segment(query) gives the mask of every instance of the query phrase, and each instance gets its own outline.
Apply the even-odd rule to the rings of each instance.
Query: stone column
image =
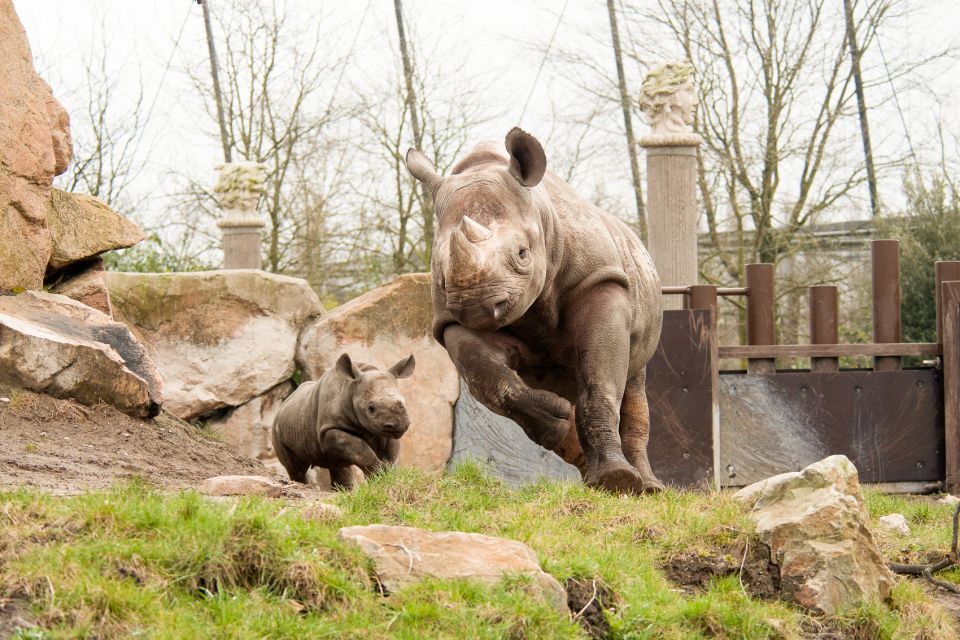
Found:
[[[684,62],[667,62],[647,74],[641,91],[640,105],[651,128],[651,133],[641,138],[640,145],[646,150],[647,168],[647,192],[648,248],[664,286],[687,286],[698,284],[697,221],[697,150],[703,139],[692,130],[697,99],[691,64]],[[664,309],[683,309],[682,296],[665,296]]]
[[[261,231],[265,224],[257,214],[256,210],[263,190],[266,168],[264,164],[253,162],[237,162],[218,165],[219,177],[214,190],[225,215],[217,225],[222,229],[224,258],[223,269],[261,269],[260,247],[261,241]]]

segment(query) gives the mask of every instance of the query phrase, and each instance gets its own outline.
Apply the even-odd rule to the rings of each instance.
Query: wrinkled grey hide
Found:
[[[273,425],[272,440],[277,457],[293,480],[303,483],[311,466],[328,468],[333,485],[352,489],[351,465],[358,466],[366,476],[396,462],[399,449],[399,439],[410,425],[404,398],[397,385],[397,379],[411,376],[416,365],[413,354],[396,363],[386,371],[365,363],[354,363],[345,352],[339,358],[334,367],[326,371],[318,381],[302,383],[283,403]]]
[[[437,221],[432,255],[434,336],[444,345],[474,397],[490,409],[518,423],[532,440],[578,467],[587,483],[621,493],[661,489],[647,459],[649,413],[645,389],[645,367],[658,345],[662,319],[660,282],[647,251],[626,224],[579,196],[568,184],[546,169],[546,155],[536,138],[515,127],[506,137],[506,153],[495,143],[481,143],[455,165],[450,175],[441,177],[423,154],[411,149],[406,156],[409,172],[433,191]]]

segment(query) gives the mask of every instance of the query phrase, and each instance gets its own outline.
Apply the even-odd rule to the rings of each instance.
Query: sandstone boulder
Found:
[[[47,268],[47,273],[53,273],[73,263],[89,259],[111,250],[130,247],[144,239],[144,234],[138,226],[115,212],[100,200],[90,195],[66,192],[53,188],[47,212],[47,220],[52,239],[52,251]]]
[[[270,433],[274,419],[284,399],[292,393],[294,387],[291,382],[286,381],[238,407],[226,410],[224,414],[210,418],[206,425],[214,432],[222,435],[226,443],[239,454],[264,461],[275,459]]]
[[[50,291],[68,297],[100,311],[107,315],[112,316],[112,310],[106,280],[106,275],[103,260],[99,257],[70,267],[71,272],[50,287]]]
[[[260,476],[228,475],[208,478],[200,485],[199,490],[203,495],[218,496],[256,496],[279,497],[283,495],[284,489],[282,485],[268,477]]]
[[[353,526],[340,529],[339,539],[355,542],[372,559],[380,583],[390,592],[395,592],[424,577],[443,579],[470,579],[493,585],[505,576],[519,574],[529,576],[538,587],[545,600],[563,612],[567,612],[565,591],[558,581],[540,568],[536,555],[529,547],[521,542],[474,533],[452,532],[432,532],[410,527],[375,524],[364,526]]]
[[[887,567],[868,526],[869,516],[865,509],[856,467],[844,456],[835,454],[798,472],[785,473],[744,488],[734,496],[752,507],[750,515],[760,539],[770,548],[771,561],[780,568],[781,593],[807,609],[829,615],[847,607],[854,607],[865,601],[887,599],[895,579]]]
[[[433,471],[443,471],[452,451],[453,409],[459,394],[459,377],[445,350],[432,337],[431,328],[433,316],[429,274],[401,275],[388,284],[358,297],[314,321],[301,333],[296,360],[308,380],[317,379],[345,350],[356,360],[386,367],[412,352],[416,357],[416,370],[413,376],[399,381],[400,388],[406,399],[411,421],[410,430],[402,437],[398,465]]]
[[[12,0],[0,0],[0,89],[0,240],[0,293],[21,289],[40,289],[52,249],[51,237],[46,220],[53,176],[65,170],[72,154],[68,117],[64,109],[54,98],[48,85],[36,75],[25,32],[14,10]]]
[[[131,326],[143,340],[163,376],[165,383],[166,408],[182,419],[190,420],[205,416],[225,407],[239,407],[291,378],[295,370],[295,351],[301,327],[323,311],[316,295],[304,280],[253,270],[222,270],[206,272],[152,274],[107,272],[107,280],[115,317]]]
[[[64,296],[32,291],[17,295],[0,296],[0,380],[60,398],[73,398],[85,404],[105,402],[132,416],[151,417],[157,414],[161,400],[161,377],[145,350],[126,326],[98,311]]]

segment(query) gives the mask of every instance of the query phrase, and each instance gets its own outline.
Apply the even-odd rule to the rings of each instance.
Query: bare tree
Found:
[[[628,155],[630,162],[632,180],[636,204],[638,229],[642,240],[646,243],[647,233],[647,226],[636,140],[634,136],[631,113],[632,109],[623,66],[620,38],[617,22],[616,11],[613,0],[607,0],[607,10],[609,18],[612,44],[617,75],[620,103],[623,116]]]
[[[131,98],[118,90],[122,75],[117,67],[112,66],[105,35],[105,26],[102,22],[90,46],[81,53],[83,68],[82,81],[72,88],[71,101],[82,105],[83,109],[72,109],[71,126],[74,150],[73,159],[67,171],[56,179],[57,186],[67,191],[83,192],[97,197],[127,216],[135,209],[138,199],[131,189],[142,169],[142,158],[138,153],[138,146],[143,134],[142,129],[145,124],[143,86],[141,82],[135,95]]]
[[[421,57],[408,56],[410,67],[404,62],[402,50],[398,51],[392,77],[387,77],[383,84],[365,88],[362,92],[363,104],[359,114],[362,130],[356,153],[368,163],[367,170],[359,177],[357,191],[362,199],[360,216],[365,247],[374,248],[365,261],[369,278],[375,281],[389,274],[429,270],[433,235],[433,210],[429,192],[421,189],[405,168],[405,153],[410,146],[418,146],[434,163],[439,172],[448,172],[458,158],[466,151],[478,127],[490,120],[493,115],[487,106],[488,86],[484,79],[469,74],[463,53],[453,54],[440,43],[434,51]],[[415,51],[415,25],[407,24],[405,36],[408,47]],[[419,132],[414,132],[411,107],[418,115]],[[416,96],[416,103],[411,103],[410,96]],[[443,67],[434,61],[443,60]]]
[[[260,205],[268,220],[265,268],[275,272],[290,270],[295,262],[300,269],[304,264],[302,243],[298,244],[297,233],[306,226],[305,217],[316,216],[316,202],[327,202],[330,196],[309,192],[309,184],[327,185],[332,149],[338,142],[332,134],[335,125],[345,114],[342,102],[334,98],[346,57],[328,55],[335,48],[322,46],[334,39],[319,29],[324,20],[318,15],[309,20],[288,14],[283,3],[245,0],[216,6],[211,18],[214,35],[222,46],[219,54],[223,104],[223,132],[226,148],[234,158],[264,162],[267,166],[266,190]],[[203,95],[209,119],[219,128],[215,90],[200,69],[186,69],[199,94]],[[207,185],[191,184],[183,192],[203,209],[212,203]],[[216,217],[215,208],[209,208],[210,217]],[[316,232],[320,229],[315,223],[311,228]]]

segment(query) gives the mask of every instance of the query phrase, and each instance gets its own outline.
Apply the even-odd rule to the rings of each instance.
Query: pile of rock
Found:
[[[61,397],[72,397],[87,403],[105,401],[134,416],[155,416],[161,401],[161,379],[143,348],[125,326],[112,320],[101,253],[131,246],[145,237],[139,228],[91,196],[63,192],[52,188],[53,177],[64,172],[73,156],[68,115],[34,69],[29,44],[10,0],[0,0],[0,107],[0,211],[5,212],[0,218],[0,381]]]
[[[751,507],[750,517],[762,542],[770,548],[770,561],[779,568],[781,595],[815,612],[829,615],[865,602],[887,600],[895,580],[873,538],[856,468],[845,456],[835,454],[798,472],[781,474],[746,487],[734,496]]]
[[[143,343],[165,381],[165,407],[181,419],[206,422],[239,452],[262,461],[282,474],[270,444],[269,431],[280,405],[299,380],[317,379],[346,350],[357,360],[385,365],[413,353],[417,362],[417,375],[400,381],[413,424],[401,441],[399,464],[431,471],[443,470],[452,449],[453,409],[459,394],[459,378],[444,349],[430,335],[432,312],[428,274],[407,274],[326,314],[307,281],[253,270],[223,270],[211,272],[163,274],[108,273],[107,278],[115,316],[127,324]]]

